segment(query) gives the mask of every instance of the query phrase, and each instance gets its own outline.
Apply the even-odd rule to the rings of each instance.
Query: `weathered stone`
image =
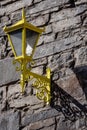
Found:
[[[81,30],[78,28],[74,28],[76,29],[70,29],[61,31],[57,33],[56,34],[56,39],[60,40],[64,38],[74,37],[72,36],[76,35],[74,36],[77,37],[77,40],[81,40],[82,38],[81,34],[82,34]],[[83,34],[84,34],[84,33],[83,32]]]
[[[35,130],[43,128],[43,122],[42,121],[38,121],[40,122],[31,123],[28,128],[30,130]]]
[[[65,4],[66,4],[70,1],[68,0],[62,0],[64,1],[58,0],[46,0],[48,1],[43,1],[38,4],[37,4],[36,8],[34,8],[30,9],[30,14],[36,13],[41,11],[49,9],[53,7],[58,6]],[[49,3],[50,3],[50,4],[49,5]]]
[[[37,3],[43,1],[41,0],[34,0],[34,3]]]
[[[10,13],[22,8],[26,6],[30,6],[32,4],[32,0],[24,0],[26,1],[21,0],[18,4],[17,2],[10,4],[12,5],[7,5],[5,9],[6,13],[6,14],[10,14]]]
[[[60,130],[71,130],[69,128],[69,124],[66,120],[65,123],[61,117],[60,120],[58,122],[57,129]]]
[[[43,44],[43,34],[42,37],[41,35],[37,44],[37,46],[39,46]]]
[[[48,34],[48,35],[43,37],[43,41],[44,43],[48,43],[54,41],[55,39],[55,34]]]
[[[82,41],[76,41],[76,37],[70,37],[72,38],[67,38],[62,40],[53,42],[48,44],[45,44],[41,46],[37,47],[35,52],[34,59],[40,58],[53,54],[58,53],[62,51],[65,51],[67,48],[67,50],[80,45],[82,44]]]
[[[34,105],[33,107],[32,105],[32,109],[35,110],[43,108],[44,106],[43,101],[42,103]]]
[[[43,101],[39,100],[36,96],[31,96],[23,97],[22,95],[21,99],[15,99],[10,101],[10,107],[13,108],[21,108],[25,107],[29,105],[33,105],[41,103]]]
[[[48,9],[41,12],[41,14],[48,14],[49,12],[49,14],[60,10],[60,7],[56,6],[58,7]],[[49,20],[50,22],[50,17]]]
[[[35,60],[33,65],[31,66],[34,67],[39,66],[47,64],[47,58],[46,57],[39,59]]]
[[[57,54],[53,56],[48,57],[48,65],[51,69],[51,71],[54,71],[52,72],[57,71],[64,67],[73,67],[74,65],[73,66],[74,62],[73,64],[74,60],[73,62],[73,56],[71,52],[67,52],[69,53],[64,53],[60,55],[58,54]],[[56,76],[58,76],[57,74]]]
[[[85,98],[84,94],[82,90],[81,85],[79,82],[78,78],[74,73],[73,75],[66,77],[62,78],[58,81],[58,85],[62,88],[73,97],[77,99],[81,102],[82,99],[82,102]]]
[[[5,1],[1,1],[1,6],[4,6],[13,2],[17,0],[3,0]]]
[[[79,0],[74,3],[77,5],[78,5],[82,4],[87,3],[87,1],[85,0]]]
[[[2,100],[3,98],[3,101],[6,97],[6,86],[2,86],[4,87],[0,87],[0,100]]]
[[[72,9],[68,8],[70,9],[65,9],[58,12],[55,12],[51,14],[51,18],[50,22],[53,22],[63,20],[67,18],[68,19],[76,16],[81,14],[85,11],[87,10],[87,4],[83,5],[82,5],[75,7],[77,8],[70,8]]]
[[[76,129],[79,129],[79,120],[77,120],[76,123]]]
[[[52,117],[57,116],[59,115],[58,111],[54,109],[47,109],[49,110],[42,111],[38,113],[32,115],[28,115],[22,119],[22,126],[25,126],[31,123],[36,122],[38,121],[47,119]]]
[[[50,23],[49,25],[45,27],[45,32],[43,33],[47,34],[52,32],[52,28]]]
[[[31,115],[35,112],[34,111],[31,106],[27,106],[27,107],[22,108],[24,109],[20,108],[22,109],[21,116],[21,118],[25,117],[27,115]]]
[[[0,88],[0,114],[5,107],[6,97],[6,86],[4,86]]]
[[[75,51],[74,56],[76,60],[75,62],[75,66],[78,66],[79,64],[79,66],[87,64],[87,47],[81,47],[81,48]]]
[[[55,37],[55,34],[51,34],[53,33],[46,35],[42,35],[39,40],[38,45],[40,45],[44,43],[48,43],[54,41]]]
[[[0,27],[0,36],[2,36],[6,35],[5,32],[4,32],[2,27]],[[1,26],[2,26],[2,25],[1,24]]]
[[[86,125],[85,123],[86,123],[85,119],[84,118],[80,118],[79,121],[79,126],[80,128]]]
[[[50,125],[52,126],[42,128],[41,130],[55,130],[55,125]]]
[[[47,119],[42,121],[35,122],[30,124],[29,126],[27,127],[29,130],[37,130],[40,129],[43,130],[44,127],[44,130],[47,128],[47,130],[49,129],[49,130],[53,130],[53,129],[51,129],[52,127],[51,126],[53,126],[53,124],[55,124],[55,119],[54,118]],[[49,128],[50,127],[50,128]]]
[[[20,84],[15,84],[17,83],[11,85],[8,87],[8,91],[7,95],[9,99],[11,97],[16,98],[17,95],[17,98],[20,94],[21,89],[20,86],[21,88]]]
[[[47,119],[43,121],[43,125],[46,127],[48,127],[54,124],[55,124],[55,118],[50,118],[48,119]]]
[[[20,12],[18,11],[19,12],[15,11],[17,12],[13,12],[10,17],[12,22],[13,23],[17,22],[22,19],[22,14],[20,10]]]
[[[0,8],[0,17],[4,15],[5,13],[5,8]]]
[[[43,73],[43,66],[39,66],[39,67],[34,68],[33,67],[32,72],[42,75]]]
[[[19,79],[19,74],[20,73],[16,72],[15,67],[12,63],[13,59],[7,59],[3,60],[0,60],[0,86],[4,84],[11,83],[9,82],[15,81]]]
[[[1,23],[7,23],[9,19],[7,16],[5,16],[1,18]]]
[[[52,27],[54,32],[57,32],[65,30],[71,28],[75,28],[80,26],[81,22],[81,20],[79,16],[77,16],[77,17],[65,19],[57,22],[52,23]]]
[[[4,116],[4,113],[1,117],[0,115],[0,130],[19,130],[19,123],[20,117],[19,112],[14,112],[16,113],[6,114]]]
[[[45,14],[47,15],[44,15],[36,17],[31,21],[29,21],[30,23],[36,26],[41,26],[46,24],[49,20],[49,14]]]

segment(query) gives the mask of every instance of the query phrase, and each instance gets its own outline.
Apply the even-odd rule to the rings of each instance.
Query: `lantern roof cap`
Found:
[[[25,16],[25,12],[23,8],[22,10],[22,19],[13,25],[8,27],[6,26],[3,28],[6,33],[7,33],[20,29],[24,28],[34,31],[38,33],[41,33],[45,31],[45,28],[41,29],[27,22]]]

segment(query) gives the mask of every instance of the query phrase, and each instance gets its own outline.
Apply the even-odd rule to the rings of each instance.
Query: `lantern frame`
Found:
[[[27,22],[25,16],[25,12],[23,8],[22,13],[22,20],[21,20],[15,24],[9,27],[6,27],[5,25],[4,30],[7,35],[8,35],[8,39],[10,43],[11,47],[15,57],[15,59],[19,59],[17,60],[21,59],[25,59],[23,58],[30,60],[32,60],[36,47],[37,44],[40,37],[41,33],[45,31],[45,29],[41,29]],[[17,54],[13,44],[12,40],[10,36],[10,33],[16,31],[20,29],[22,29],[22,44],[21,42],[22,46],[22,55],[21,56],[17,56]],[[38,33],[38,36],[34,45],[33,50],[31,56],[27,56],[26,53],[26,31],[27,29],[32,31]]]
[[[10,43],[11,47],[15,57],[14,64],[19,63],[19,67],[18,65],[16,68],[17,71],[21,71],[21,79],[20,77],[21,91],[23,95],[25,91],[26,82],[28,83],[30,81],[34,79],[34,81],[32,85],[32,86],[36,88],[37,92],[36,90],[36,95],[40,100],[44,100],[45,103],[49,104],[51,100],[51,73],[50,75],[51,71],[50,68],[47,68],[46,71],[46,76],[40,75],[35,73],[31,71],[32,67],[31,65],[33,62],[33,57],[36,47],[37,44],[40,36],[42,32],[46,31],[45,30],[44,28],[42,29],[38,28],[31,24],[26,21],[24,9],[22,11],[22,20],[21,20],[15,24],[9,27],[6,27],[6,26],[3,28],[8,37],[8,39]],[[17,56],[17,54],[11,39],[10,34],[10,33],[18,30],[21,29],[22,29],[22,44],[21,42],[22,46],[22,54],[21,56]],[[34,45],[33,50],[31,55],[29,56],[26,55],[26,31],[27,29],[32,31],[38,33],[38,36]],[[29,63],[29,67],[28,65]]]

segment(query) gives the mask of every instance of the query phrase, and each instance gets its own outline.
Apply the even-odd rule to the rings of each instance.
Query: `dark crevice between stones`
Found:
[[[11,83],[8,83],[0,85],[0,87],[2,87],[6,85],[7,86],[9,86],[13,84],[19,84],[20,82],[19,78],[18,80],[10,82]]]
[[[4,104],[4,106],[2,110],[2,112],[7,111],[10,109],[9,102],[8,104],[8,100],[6,100]]]
[[[4,106],[2,110],[4,113],[4,111],[8,111],[10,108],[9,103],[7,97],[8,89],[8,85],[6,88],[6,99],[4,103]]]
[[[53,130],[57,130],[57,121],[55,116],[55,129]]]
[[[70,6],[70,7],[74,8],[72,7],[75,7],[75,1],[73,0],[69,0]]]
[[[48,21],[44,24],[42,25],[36,27],[43,27],[48,26],[51,18],[51,13],[49,13]]]
[[[23,130],[22,129],[21,125],[22,127],[21,122],[22,122],[21,119],[22,121],[21,112],[19,112],[19,130]]]
[[[11,5],[13,2],[15,5],[16,0],[12,0],[14,1],[8,1],[4,3],[1,4],[1,7],[6,7],[4,6]]]
[[[58,36],[58,31],[55,35],[55,40],[56,40]]]
[[[81,19],[81,27],[83,25],[84,21],[87,17],[87,15],[85,14],[80,17]],[[85,12],[85,11],[84,10],[84,12]]]

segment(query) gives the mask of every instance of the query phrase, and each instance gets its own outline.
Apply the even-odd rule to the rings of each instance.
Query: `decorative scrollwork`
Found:
[[[13,64],[16,65],[16,71],[21,71],[21,67],[22,69],[21,64],[19,61],[15,60],[13,60]]]
[[[33,85],[36,89],[36,96],[39,98],[37,99],[44,100],[44,102],[49,102],[51,97],[50,96],[50,92],[47,88],[48,84],[50,87],[50,84],[45,81],[40,79],[36,79],[36,80],[33,84]]]
[[[67,121],[68,120],[74,121],[81,117],[86,115],[87,111],[87,108],[85,107],[81,104],[74,98],[65,91],[55,83],[53,81],[52,85],[52,89],[51,93],[52,91],[52,95],[51,106],[53,107],[60,112],[62,112],[62,113]]]
[[[22,93],[24,93],[26,81],[28,82],[29,81],[35,79],[33,85],[36,89],[36,96],[41,100],[45,100],[43,101],[49,104],[51,98],[50,93],[50,69],[47,70],[47,75],[46,77],[44,76],[39,75],[35,73],[31,72],[31,67],[32,69],[31,64],[35,62],[32,62],[34,61],[28,62],[28,59],[22,59],[20,60],[15,60],[14,59],[13,64],[17,64],[18,65],[17,63],[19,63],[19,66],[16,66],[16,71],[21,71],[21,77],[20,82],[22,89]]]

